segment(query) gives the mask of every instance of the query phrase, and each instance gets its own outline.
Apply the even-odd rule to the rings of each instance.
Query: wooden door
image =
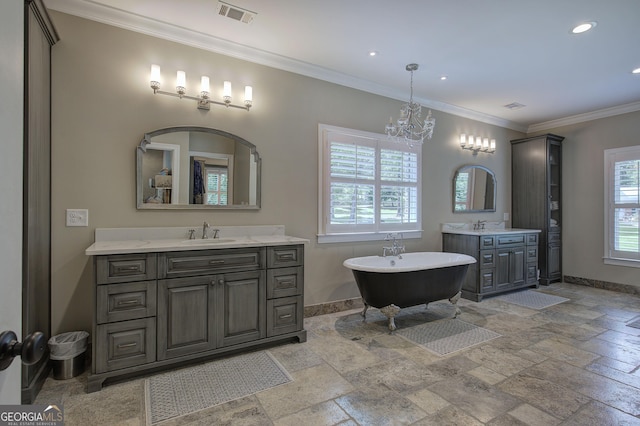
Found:
[[[216,310],[216,276],[203,276],[199,277],[179,278],[158,281],[157,338],[157,356],[159,360],[215,349],[216,345],[216,328],[215,324]]]
[[[222,274],[218,276],[218,289],[219,293],[218,304],[218,347],[227,346],[255,340],[266,337],[266,279],[264,271],[245,272]]]

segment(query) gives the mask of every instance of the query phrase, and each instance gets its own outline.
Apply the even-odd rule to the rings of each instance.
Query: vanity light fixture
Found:
[[[245,86],[245,92],[243,105],[232,104],[232,91],[231,82],[225,80],[223,84],[222,102],[216,101],[210,99],[210,80],[208,76],[201,76],[200,96],[190,96],[186,94],[186,72],[179,70],[176,75],[176,89],[175,93],[160,90],[161,85],[160,78],[160,66],[155,64],[151,66],[150,86],[153,90],[154,94],[160,94],[184,98],[197,101],[197,109],[210,110],[210,104],[215,104],[230,107],[242,109],[249,111],[252,105],[253,97],[251,86]]]
[[[483,152],[493,154],[496,150],[496,139],[489,139],[488,137],[484,137],[462,134],[460,134],[460,145],[462,149],[471,150],[474,156],[478,154],[478,152]]]

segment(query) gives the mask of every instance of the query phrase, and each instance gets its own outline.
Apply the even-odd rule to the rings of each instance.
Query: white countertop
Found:
[[[539,233],[542,231],[538,229],[510,228],[506,228],[504,222],[484,222],[485,229],[474,230],[473,228],[474,223],[446,223],[442,225],[441,233],[446,233],[480,236],[485,235],[495,235],[527,233]]]
[[[511,228],[504,228],[506,229],[494,230],[489,229],[483,230],[442,230],[443,233],[459,234],[480,236],[485,235],[501,235],[508,234],[531,233],[538,233],[542,230],[533,229]]]
[[[135,253],[199,250],[286,245],[295,244],[306,244],[310,240],[284,235],[284,226],[276,225],[268,226],[226,227],[211,226],[211,229],[219,229],[219,238],[200,239],[202,232],[201,227],[142,228],[96,228],[96,242],[85,250],[86,255],[101,255]],[[196,229],[196,238],[192,240],[188,239],[189,229]]]

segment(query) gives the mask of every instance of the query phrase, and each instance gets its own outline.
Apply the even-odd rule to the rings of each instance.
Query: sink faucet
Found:
[[[383,257],[386,257],[388,250],[392,256],[397,256],[402,259],[401,253],[405,253],[405,247],[403,243],[403,236],[400,232],[399,236],[400,238],[400,242],[399,244],[395,234],[388,233],[385,237],[385,241],[392,241],[392,246],[383,246]]]
[[[210,225],[205,221],[203,224],[202,239],[208,239],[210,238],[209,233]],[[216,228],[211,230],[213,234],[212,238],[214,239],[219,238],[219,234],[220,230]]]
[[[485,228],[485,226],[486,220],[480,221],[482,220],[478,220],[477,223],[474,223],[474,230],[484,230]]]

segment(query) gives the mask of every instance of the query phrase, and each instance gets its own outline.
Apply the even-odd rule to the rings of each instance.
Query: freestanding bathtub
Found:
[[[440,252],[416,252],[412,253],[404,253],[398,256],[370,256],[347,259],[342,265],[352,270],[364,304],[362,315],[366,320],[367,309],[371,306],[378,308],[389,320],[388,328],[393,332],[396,328],[394,318],[400,310],[399,309],[444,299],[448,299],[455,306],[461,295],[461,290],[469,265],[476,262],[475,258],[464,254]],[[461,312],[456,305],[456,316]]]

